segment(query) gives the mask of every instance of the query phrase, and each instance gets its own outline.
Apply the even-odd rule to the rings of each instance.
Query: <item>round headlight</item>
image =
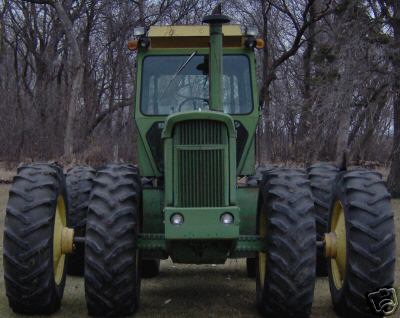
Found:
[[[220,218],[221,223],[227,225],[232,224],[234,222],[234,218],[232,214],[228,212],[224,213],[223,213]]]
[[[182,216],[180,213],[176,213],[172,215],[170,219],[171,224],[175,225],[179,225],[183,224],[184,220],[183,214]]]

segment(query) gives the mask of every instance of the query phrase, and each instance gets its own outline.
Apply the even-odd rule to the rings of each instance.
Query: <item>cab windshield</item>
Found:
[[[209,109],[209,90],[208,59],[208,55],[198,55],[194,52],[187,55],[149,56],[144,58],[142,69],[141,98],[141,112],[148,115],[167,115],[178,112],[183,111],[203,109]],[[225,55],[223,59],[223,108],[225,113],[234,114],[245,114],[251,112],[253,106],[249,60],[247,56],[243,55]]]

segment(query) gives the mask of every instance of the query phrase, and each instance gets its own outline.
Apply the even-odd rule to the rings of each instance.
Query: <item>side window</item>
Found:
[[[232,114],[242,114],[251,112],[253,106],[252,91],[249,60],[246,55],[225,55],[223,63],[224,73],[224,78],[223,82],[224,88],[224,97],[223,101],[224,105],[224,112]]]

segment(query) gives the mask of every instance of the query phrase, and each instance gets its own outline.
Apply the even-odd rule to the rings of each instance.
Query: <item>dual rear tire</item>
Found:
[[[381,288],[392,287],[394,282],[396,252],[395,243],[395,229],[393,215],[390,204],[390,195],[387,190],[384,182],[379,174],[371,171],[358,169],[351,171],[339,173],[334,186],[330,209],[330,214],[328,222],[328,231],[335,234],[337,250],[336,256],[328,260],[328,275],[332,301],[334,309],[339,316],[346,317],[373,317],[382,316],[384,311],[389,312],[394,308],[379,308],[381,299],[376,300],[375,305],[368,297],[371,293],[378,292]],[[374,306],[383,310],[376,313]]]
[[[326,167],[317,166],[319,176],[330,184],[321,190],[329,201],[328,210],[324,217],[327,223],[325,231],[335,238],[335,253],[325,261],[334,310],[340,317],[375,317],[384,314],[384,311],[376,312],[372,302],[367,296],[383,288],[393,286],[395,269],[395,231],[393,215],[390,205],[390,196],[383,181],[378,173],[362,169],[341,172],[332,170]],[[258,253],[256,260],[256,272],[257,302],[260,312],[267,317],[306,317],[310,315],[313,297],[316,268],[315,263],[316,258],[314,206],[315,190],[313,198],[309,182],[302,171],[282,168],[265,171],[260,188],[260,198],[257,222],[257,234],[265,238],[266,251]],[[387,307],[386,312],[395,309]]]
[[[72,221],[67,219],[68,203],[65,177],[61,167],[55,164],[34,164],[19,168],[11,189],[6,211],[3,252],[6,292],[10,307],[18,314],[52,314],[60,308],[66,277],[66,256],[61,249],[61,236],[63,228]],[[93,181],[87,215],[85,255],[85,289],[88,311],[91,316],[125,316],[133,313],[138,309],[140,289],[140,255],[138,247],[138,235],[142,222],[141,209],[142,195],[139,174],[137,168],[131,165],[118,164],[106,166],[98,171]],[[87,213],[83,213],[71,222],[76,225],[85,217]],[[151,274],[155,276],[155,269],[153,265]],[[81,191],[80,197],[88,191]],[[92,172],[85,169],[85,173]]]
[[[325,162],[322,162],[311,165],[307,170],[307,174],[310,181],[310,185],[314,201],[315,215],[317,238],[318,241],[323,241],[325,232],[328,232],[328,224],[330,205],[332,199],[334,183],[339,172],[339,170],[335,165]],[[318,248],[317,253],[316,270],[317,276],[327,276],[328,274],[327,260],[322,249]]]
[[[64,290],[66,274],[66,257],[61,252],[61,229],[67,225],[66,215],[67,205],[65,178],[61,167],[55,164],[43,164],[24,165],[20,167],[13,181],[6,210],[3,250],[5,285],[9,304],[13,311],[20,314],[51,314],[59,309]]]
[[[117,317],[130,315],[137,311],[139,305],[141,276],[140,271],[140,255],[138,247],[138,236],[142,222],[141,208],[142,196],[139,172],[135,166],[124,164],[113,164],[98,170],[93,182],[93,186],[90,197],[87,219],[85,247],[85,294],[89,315],[96,316],[112,316]]]
[[[364,169],[358,168],[354,170],[340,172],[336,166],[328,163],[317,163],[307,169],[315,204],[317,240],[322,241],[325,233],[333,233],[336,241],[336,256],[329,259],[325,257],[323,249],[318,249],[316,270],[318,276],[328,276],[333,307],[337,314],[344,317],[375,317],[383,314],[383,312],[375,312],[374,306],[368,298],[368,294],[375,292],[381,288],[393,286],[395,267],[395,229],[392,211],[390,205],[390,196],[380,174]]]
[[[80,237],[84,237],[86,232],[86,223],[87,213],[90,195],[93,184],[93,180],[96,174],[96,170],[88,166],[76,166],[69,170],[68,171],[66,177],[67,191],[69,203],[68,223],[68,227],[73,228],[76,236]],[[83,276],[84,270],[84,244],[77,244],[75,250],[67,256],[68,266],[67,273],[70,275],[79,276]]]
[[[256,261],[256,290],[258,310],[267,317],[308,317],[311,311],[314,290],[316,250],[315,225],[312,194],[306,175],[300,170],[281,168],[275,168],[264,173],[260,188],[260,198],[257,221],[257,234],[264,238],[266,246],[266,251],[257,254]]]

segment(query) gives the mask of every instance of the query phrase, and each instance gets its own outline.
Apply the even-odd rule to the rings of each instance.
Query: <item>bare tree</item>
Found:
[[[394,77],[393,80],[393,90],[394,94],[393,103],[393,127],[394,131],[393,138],[393,148],[391,156],[392,162],[388,180],[388,186],[393,196],[400,197],[400,3],[394,0],[392,1],[381,1],[380,4],[381,4],[383,13],[392,27],[393,31],[392,51],[390,57],[392,61]],[[394,14],[390,16],[390,10]]]
[[[135,132],[132,118],[135,95],[135,53],[126,51],[126,41],[133,36],[133,28],[139,25],[148,27],[157,24],[187,24],[200,23],[202,17],[211,11],[218,0],[168,0],[144,1],[79,0],[13,1],[6,0],[0,3],[0,113],[0,160],[18,161],[52,159],[79,160],[94,163],[116,160],[135,161]],[[349,158],[360,163],[370,160],[387,163],[390,155],[393,161],[389,184],[398,184],[397,164],[398,150],[398,107],[398,44],[395,14],[398,3],[392,0],[370,0],[361,2],[353,0],[248,0],[225,0],[225,13],[233,17],[235,22],[247,26],[256,26],[266,42],[264,49],[256,51],[258,61],[257,76],[263,106],[259,132],[260,162],[273,161],[291,161],[302,163],[339,158],[344,151],[349,153]]]
[[[278,0],[274,1],[266,1],[261,0],[253,2],[245,3],[238,1],[234,1],[235,7],[239,9],[246,18],[247,21],[258,27],[260,35],[266,40],[266,44],[263,50],[261,61],[260,102],[262,106],[262,117],[259,132],[259,162],[264,163],[272,160],[271,145],[271,100],[270,95],[271,85],[277,78],[277,72],[280,66],[295,55],[303,45],[306,40],[306,33],[308,29],[332,11],[330,2],[326,2],[324,6],[319,7],[319,10],[315,10],[315,0],[299,1]]]
[[[55,10],[65,33],[68,45],[71,51],[71,59],[70,57],[71,69],[70,67],[72,81],[71,88],[67,110],[67,116],[64,143],[64,155],[66,160],[69,161],[72,159],[73,149],[73,126],[75,118],[77,105],[82,101],[80,99],[84,68],[77,38],[73,26],[73,24],[62,2],[58,0],[24,0],[27,2],[39,4],[51,5]]]

